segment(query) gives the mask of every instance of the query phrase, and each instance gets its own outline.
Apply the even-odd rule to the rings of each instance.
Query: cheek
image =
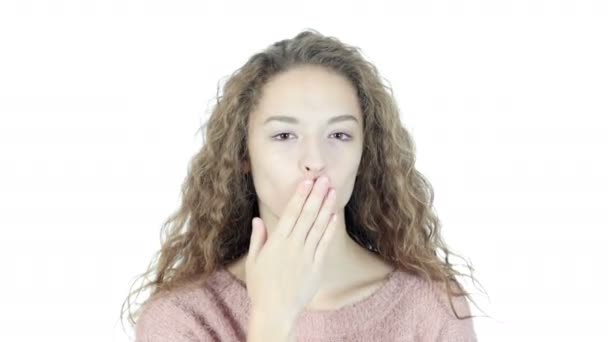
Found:
[[[260,205],[262,205],[268,209],[275,215],[279,216],[296,189],[291,189],[287,177],[284,177],[285,173],[280,172],[277,168],[269,168],[259,165],[253,177],[254,186],[258,199]]]
[[[355,176],[348,175],[339,186],[338,191],[336,202],[336,208],[340,209],[344,208],[349,201],[352,195],[354,188],[355,180]]]

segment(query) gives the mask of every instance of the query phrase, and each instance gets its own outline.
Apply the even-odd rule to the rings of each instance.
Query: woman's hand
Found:
[[[334,209],[336,195],[335,190],[330,188],[328,179],[322,176],[316,183],[306,186],[302,183],[285,208],[275,230],[270,238],[263,222],[260,218],[254,218],[250,246],[246,261],[246,277],[247,289],[254,311],[289,319],[292,323],[315,295],[320,285],[325,256],[331,239],[334,235],[336,228]]]

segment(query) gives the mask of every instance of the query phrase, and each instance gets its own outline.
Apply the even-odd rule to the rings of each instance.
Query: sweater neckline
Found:
[[[325,337],[336,336],[364,330],[375,322],[384,318],[399,301],[400,297],[407,291],[407,285],[412,283],[407,281],[411,276],[406,272],[395,268],[385,278],[382,284],[368,296],[334,310],[312,310],[306,309],[300,313],[297,324],[298,336]],[[216,275],[216,280],[224,289],[229,291],[232,297],[226,300],[242,304],[246,302],[246,316],[250,313],[251,304],[245,284],[231,273],[224,267],[220,267]]]

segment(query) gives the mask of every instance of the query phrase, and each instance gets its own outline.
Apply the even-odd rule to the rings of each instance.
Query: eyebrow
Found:
[[[272,121],[277,121],[284,122],[292,124],[298,124],[299,122],[297,118],[288,116],[280,115],[272,116],[268,118],[264,121],[264,125]],[[328,124],[344,121],[348,121],[352,120],[359,124],[359,122],[355,116],[348,114],[336,116],[328,120]]]

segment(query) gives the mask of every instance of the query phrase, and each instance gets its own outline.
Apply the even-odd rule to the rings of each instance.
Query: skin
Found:
[[[346,232],[344,208],[352,194],[361,158],[363,145],[363,119],[355,89],[348,79],[318,66],[299,66],[272,78],[265,84],[260,101],[250,117],[247,142],[249,150],[249,162],[244,163],[244,171],[251,172],[257,195],[261,218],[270,238],[274,234],[282,214],[301,183],[306,179],[315,180],[323,176],[329,179],[329,188],[335,189],[336,197],[331,206],[331,211],[337,214],[336,230],[332,236],[325,254],[325,266],[318,291],[306,308],[321,310],[334,309],[367,296],[380,286],[388,273],[395,269],[375,254],[357,244]],[[245,255],[228,266],[227,270],[246,283]],[[276,116],[290,117],[292,121],[268,120]],[[328,123],[331,118],[344,116],[352,118]]]

